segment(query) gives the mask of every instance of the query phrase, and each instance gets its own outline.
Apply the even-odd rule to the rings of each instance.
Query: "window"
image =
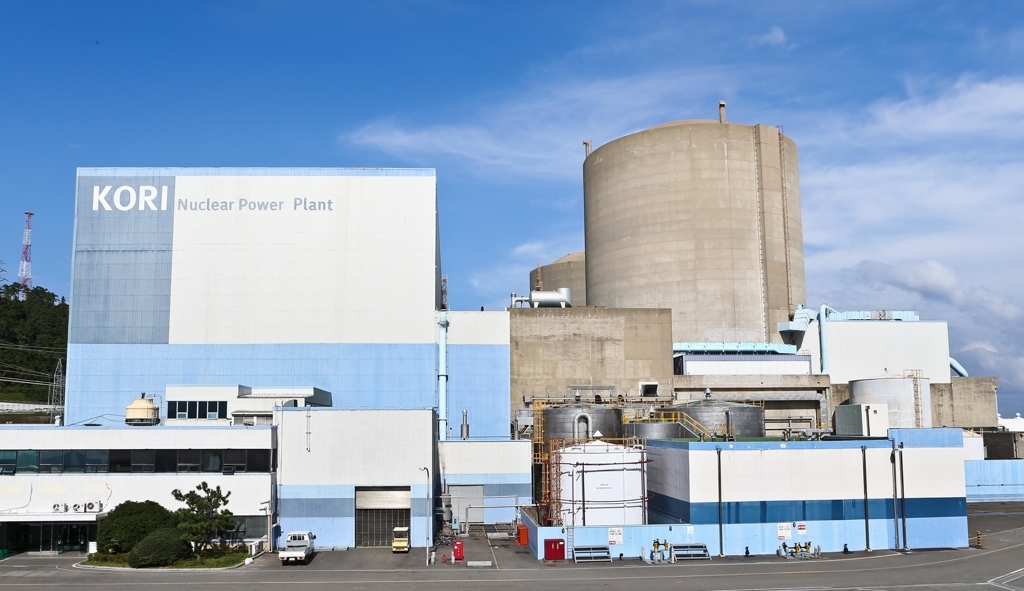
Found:
[[[217,418],[219,419],[227,419],[227,401],[218,401]]]
[[[17,472],[22,473],[37,473],[39,470],[39,451],[18,451],[17,456]]]
[[[209,403],[205,401],[198,401],[198,407],[197,418],[201,418],[205,419],[210,418],[208,412],[208,407]]]
[[[39,471],[42,473],[61,473],[63,464],[63,452],[58,450],[43,450],[39,452]]]
[[[0,451],[0,474],[14,474],[17,462],[17,451]]]
[[[177,472],[199,472],[201,456],[201,450],[193,450],[178,450],[177,457]]]
[[[109,450],[109,472],[117,472],[121,473],[126,472],[131,472],[131,466],[132,454],[131,450]]]
[[[75,473],[81,473],[85,472],[86,464],[86,452],[84,451],[67,450],[63,452],[63,458],[64,472]]]
[[[168,418],[183,419],[207,419],[212,420],[228,418],[227,407],[227,401],[168,401]]]
[[[262,449],[251,449],[247,451],[247,462],[246,471],[251,472],[271,472],[271,454],[270,450]]]
[[[197,418],[197,401],[187,401],[187,418],[192,419]]]
[[[168,450],[155,450],[155,472],[160,473],[173,473],[177,471],[177,450]]]
[[[85,452],[86,473],[106,473],[109,469],[109,454],[108,450],[90,450]]]
[[[225,450],[223,455],[224,469],[226,471],[230,469],[233,472],[246,472],[246,450]]]
[[[132,472],[155,472],[155,458],[156,454],[155,450],[132,450]]]
[[[201,472],[221,472],[223,463],[222,460],[223,452],[220,450],[203,450],[201,456]]]

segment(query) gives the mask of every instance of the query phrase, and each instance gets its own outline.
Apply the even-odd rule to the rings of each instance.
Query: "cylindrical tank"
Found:
[[[764,408],[760,406],[743,404],[720,400],[700,400],[672,407],[668,410],[686,414],[702,425],[714,435],[730,434],[736,437],[756,438],[765,436],[764,423]]]
[[[663,421],[633,421],[624,424],[624,433],[626,437],[633,437],[649,439],[673,439],[686,437],[682,427],[679,423]]]
[[[889,413],[889,428],[932,428],[930,385],[929,379],[909,377],[892,377],[849,381],[850,405],[887,404]]]
[[[806,302],[797,146],[777,128],[761,124],[753,126],[701,120],[687,120],[664,124],[611,141],[592,152],[584,162],[585,263],[587,304],[615,308],[672,308],[674,342],[781,342],[776,323],[786,321],[797,305]]]
[[[140,398],[133,400],[126,408],[125,423],[134,426],[150,426],[159,424],[159,408],[150,400],[146,398],[144,393]]]
[[[586,298],[585,258],[584,252],[577,252],[560,258],[549,264],[537,267],[530,272],[530,290],[551,290],[559,288],[571,288],[571,304],[574,308],[587,305]]]
[[[645,508],[646,474],[644,467],[646,456],[644,449],[638,446],[624,446],[601,441],[593,441],[560,449],[559,459],[559,497],[561,501],[559,512],[563,525],[590,526],[611,526],[644,524]]]
[[[599,437],[606,439],[618,439],[623,437],[622,412],[620,408],[591,405],[571,405],[567,406],[549,407],[543,410],[544,416],[544,433],[546,439],[583,439]]]

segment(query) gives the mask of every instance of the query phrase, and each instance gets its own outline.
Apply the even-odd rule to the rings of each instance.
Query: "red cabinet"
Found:
[[[452,553],[453,561],[464,561],[464,540],[455,540],[453,543],[453,548]]]
[[[565,560],[565,541],[560,539],[545,539],[544,556],[544,560]]]

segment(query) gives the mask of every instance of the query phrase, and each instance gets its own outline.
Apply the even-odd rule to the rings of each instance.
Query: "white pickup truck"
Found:
[[[313,541],[317,537],[308,531],[288,532],[285,542],[285,547],[280,550],[278,555],[282,565],[285,565],[291,562],[306,564],[313,551]]]

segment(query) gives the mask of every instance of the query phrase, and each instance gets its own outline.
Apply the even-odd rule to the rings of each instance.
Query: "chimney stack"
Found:
[[[720,100],[719,105],[719,117],[720,123],[726,123],[726,100]]]

